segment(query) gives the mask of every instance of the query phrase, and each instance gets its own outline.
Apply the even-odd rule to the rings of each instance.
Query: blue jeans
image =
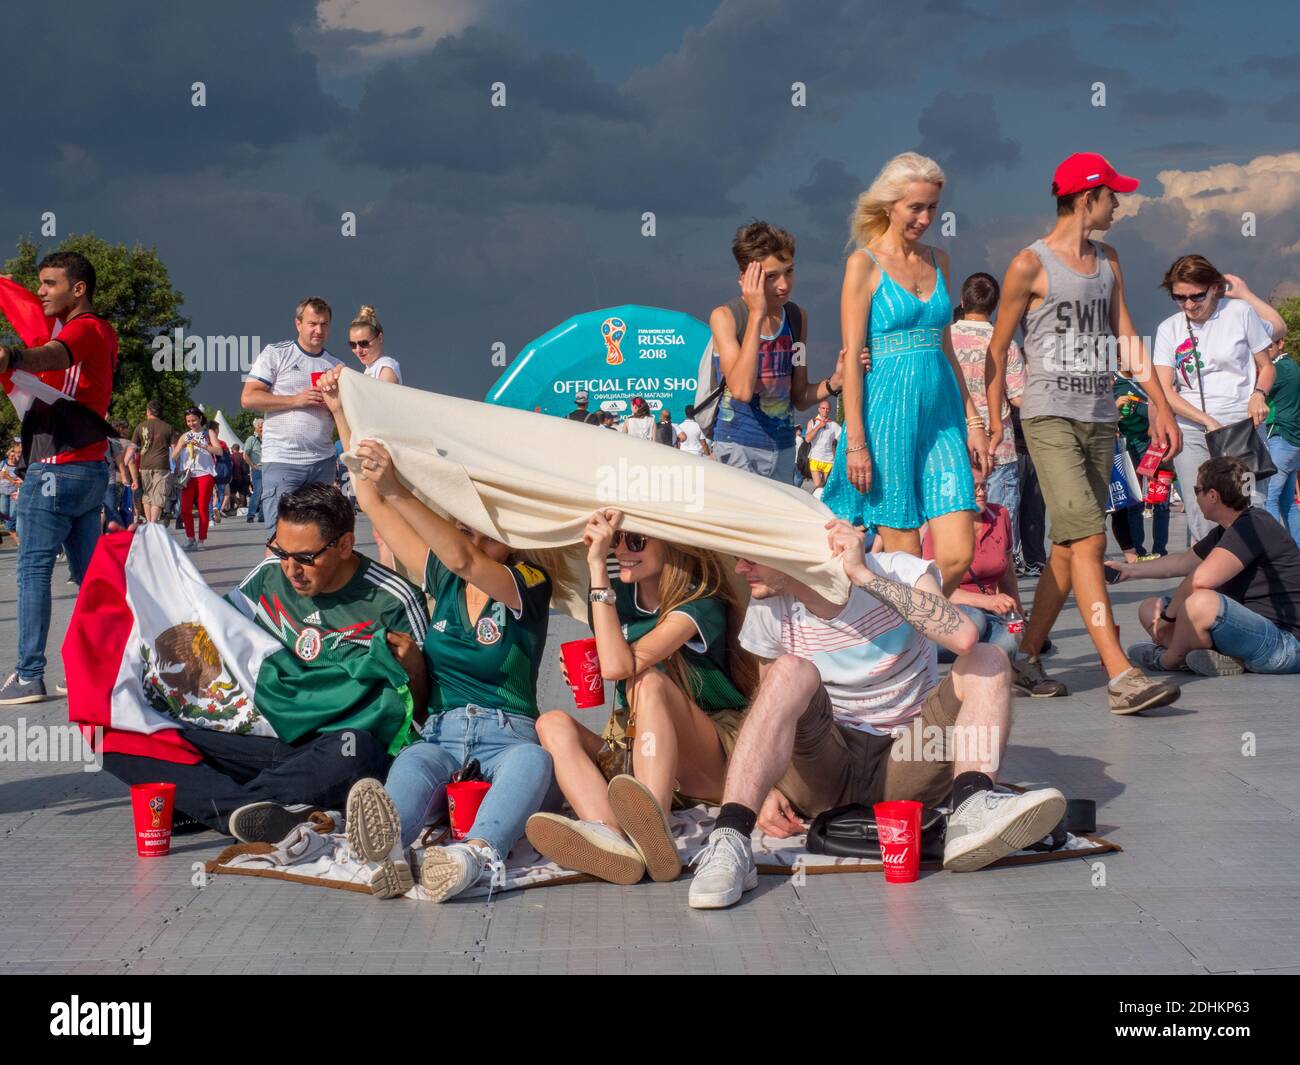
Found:
[[[1224,654],[1240,659],[1249,672],[1271,674],[1300,674],[1300,640],[1295,635],[1220,593],[1218,615],[1209,632],[1214,648]]]
[[[17,511],[16,496],[0,494],[0,524],[12,531],[15,526]]]
[[[252,488],[247,511],[247,518],[256,520],[260,519],[262,484],[262,471],[259,467],[251,470],[251,480]]]
[[[1268,438],[1268,448],[1278,472],[1265,482],[1265,509],[1282,524],[1289,527],[1294,539],[1297,525],[1296,507],[1293,502],[1297,469],[1300,470],[1300,447],[1291,444],[1278,434]],[[1286,518],[1282,506],[1284,500],[1290,504]]]
[[[288,463],[264,463],[262,471],[263,476],[261,505],[264,511],[268,535],[273,535],[278,512],[279,502],[283,496],[304,485],[318,483],[333,484],[335,474],[335,459],[332,455],[312,464],[300,465]]]
[[[1006,618],[967,604],[957,604],[958,609],[973,621],[979,633],[978,642],[1000,647],[1011,659],[1019,649],[1020,638],[1009,631]],[[941,647],[938,652],[938,660],[942,663],[952,663],[956,656],[950,651]]]
[[[774,479],[782,483],[792,483],[795,471],[796,453],[794,446],[776,450],[723,441],[715,441],[711,448],[718,462]]]
[[[402,846],[411,846],[432,814],[439,813],[445,804],[445,789],[453,774],[470,758],[478,759],[485,779],[491,783],[467,838],[485,840],[503,861],[523,832],[527,818],[540,808],[552,782],[552,757],[538,744],[535,720],[524,716],[470,705],[431,715],[422,732],[423,741],[404,748],[390,769],[385,787],[395,803],[401,822]]]
[[[1011,462],[1000,465],[995,465],[986,480],[988,502],[998,504],[1007,509],[1012,532],[1012,552],[1020,550],[1018,521],[1020,502],[1020,488],[1016,462]]]
[[[34,463],[30,466],[19,499],[17,529],[20,540],[17,565],[18,607],[18,675],[25,681],[43,677],[46,664],[45,648],[50,624],[52,571],[60,548],[65,546],[73,580],[81,582],[100,534],[100,514],[106,492],[108,472],[103,461],[59,464]]]

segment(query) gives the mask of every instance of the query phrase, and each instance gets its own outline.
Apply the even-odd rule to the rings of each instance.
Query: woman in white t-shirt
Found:
[[[222,452],[216,428],[208,422],[200,409],[191,406],[185,413],[187,431],[179,436],[171,454],[178,470],[184,473],[185,481],[180,494],[180,509],[187,537],[184,550],[203,550],[207,538],[215,476],[215,456]],[[195,540],[193,509],[197,503],[199,514],[198,541]]]
[[[1184,502],[1191,543],[1207,536],[1213,526],[1202,513],[1192,491],[1199,467],[1210,458],[1204,434],[1250,417],[1258,428],[1268,415],[1267,396],[1276,375],[1270,358],[1272,337],[1286,333],[1284,321],[1270,305],[1252,293],[1240,277],[1222,274],[1201,255],[1186,255],[1174,261],[1161,283],[1181,309],[1159,325],[1152,353],[1157,375],[1176,413],[1184,445],[1173,461]],[[1264,507],[1263,481],[1258,481],[1253,489],[1253,505]]]
[[[632,410],[630,416],[626,418],[620,427],[621,432],[647,440],[652,440],[654,436],[655,420],[646,401],[640,397],[635,397],[632,401]]]
[[[402,383],[400,364],[396,359],[384,353],[383,330],[372,305],[363,305],[349,327],[349,347],[363,365],[366,376],[398,384]]]

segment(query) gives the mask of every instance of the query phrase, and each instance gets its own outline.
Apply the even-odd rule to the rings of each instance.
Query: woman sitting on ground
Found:
[[[1154,641],[1129,648],[1129,658],[1146,670],[1187,671],[1210,676],[1250,672],[1284,674],[1300,673],[1300,549],[1277,520],[1250,502],[1249,474],[1236,458],[1214,458],[1200,465],[1194,489],[1202,513],[1218,527],[1184,553],[1144,563],[1105,563],[1120,573],[1120,580],[1182,576],[1183,580],[1173,595],[1144,600],[1139,609],[1139,619]]]
[[[999,647],[1011,657],[1019,648],[1019,635],[1011,632],[1009,626],[1013,619],[1023,620],[1025,613],[1020,597],[1014,562],[1010,515],[1005,507],[988,501],[988,484],[976,469],[975,474],[975,498],[978,509],[975,527],[975,546],[973,558],[959,585],[948,598],[973,620],[979,632],[979,641]],[[922,544],[922,557],[928,560],[935,558],[928,527]],[[954,661],[954,655],[940,648],[940,661]]]
[[[361,476],[353,479],[358,503],[405,568],[424,575],[424,591],[436,600],[424,647],[435,684],[421,741],[405,748],[394,761],[383,787],[374,779],[359,780],[349,795],[346,816],[349,842],[366,860],[380,863],[386,889],[373,892],[385,897],[404,893],[413,883],[404,855],[434,813],[440,813],[446,787],[457,770],[475,758],[490,785],[464,842],[425,848],[419,882],[435,901],[444,901],[503,871],[505,857],[523,832],[526,817],[541,806],[552,780],[551,758],[537,743],[536,681],[548,631],[551,581],[544,569],[517,559],[508,546],[429,510],[397,477],[387,449],[371,439],[355,443],[338,397],[339,367],[326,372],[319,384],[344,444],[361,460]]]
[[[722,559],[712,552],[621,530],[622,513],[611,510],[594,512],[585,530],[591,585],[591,618],[603,677],[617,681],[615,712],[602,738],[561,710],[543,714],[537,726],[541,742],[554,759],[557,782],[579,820],[539,812],[528,820],[527,836],[537,851],[561,865],[616,883],[637,883],[647,871],[655,881],[671,881],[680,874],[681,865],[667,818],[675,791],[706,801],[720,802],[728,757],[757,677],[755,662],[736,643],[743,612]],[[610,577],[606,562],[612,549],[619,564],[618,578]]]

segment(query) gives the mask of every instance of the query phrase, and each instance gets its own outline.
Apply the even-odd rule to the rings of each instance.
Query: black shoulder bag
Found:
[[[1265,440],[1260,434],[1251,417],[1205,433],[1206,446],[1211,458],[1226,457],[1237,459],[1256,480],[1262,480],[1278,473]],[[1185,315],[1189,339],[1193,346],[1192,356],[1196,369],[1199,395],[1203,412],[1207,413],[1204,395],[1199,348],[1189,318]]]

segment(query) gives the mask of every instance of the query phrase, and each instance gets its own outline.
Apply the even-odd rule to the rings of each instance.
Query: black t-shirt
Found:
[[[578,407],[566,416],[570,420],[580,421],[584,422],[588,420],[590,412],[586,408]]]
[[[1284,527],[1264,510],[1248,506],[1227,529],[1217,527],[1192,547],[1198,558],[1205,559],[1216,546],[1227,550],[1243,563],[1244,570],[1218,587],[1219,592],[1300,638],[1300,549]]]

